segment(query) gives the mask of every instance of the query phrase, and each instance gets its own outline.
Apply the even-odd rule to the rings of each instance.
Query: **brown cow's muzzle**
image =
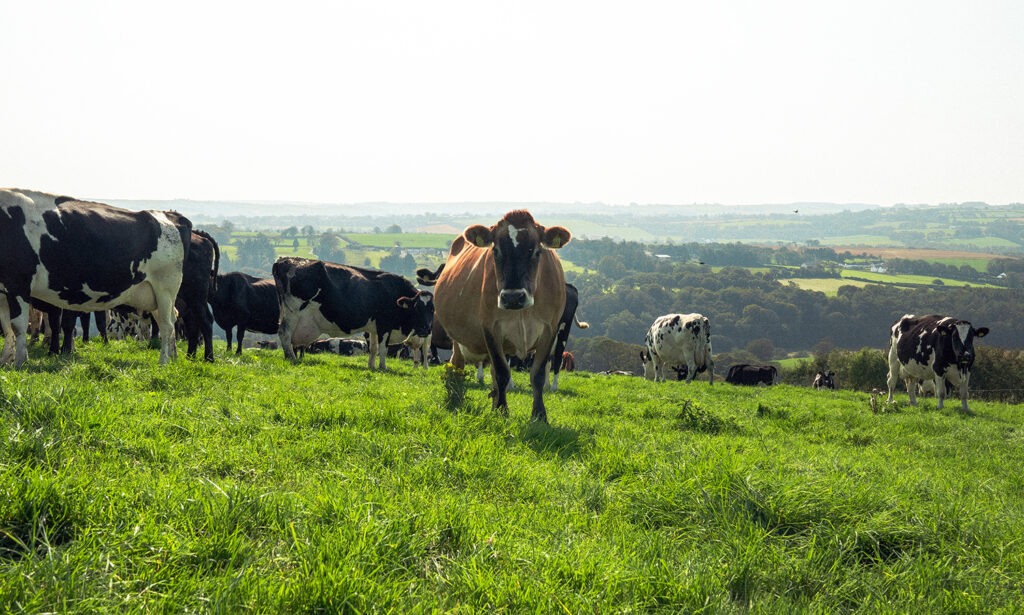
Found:
[[[513,310],[523,309],[532,306],[534,302],[532,295],[524,289],[508,289],[500,291],[498,299],[498,306],[500,309]]]

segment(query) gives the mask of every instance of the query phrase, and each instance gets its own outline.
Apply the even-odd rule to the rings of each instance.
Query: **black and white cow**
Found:
[[[989,332],[988,327],[975,328],[967,321],[935,314],[919,317],[907,314],[896,321],[891,328],[889,355],[888,401],[891,402],[898,382],[903,380],[906,385],[911,405],[916,405],[916,388],[919,381],[932,380],[937,399],[937,408],[942,409],[947,383],[959,388],[963,411],[968,414],[968,387],[971,368],[975,359],[974,339],[986,336]]]
[[[550,374],[551,382],[550,388],[554,391],[558,391],[558,378],[562,365],[564,352],[573,322],[581,329],[589,329],[589,324],[578,319],[576,314],[579,304],[579,296],[577,288],[570,283],[566,283],[566,300],[556,336],[556,341],[551,356]]]
[[[61,308],[82,311],[97,311],[124,304],[157,313],[162,326],[160,363],[165,364],[177,357],[174,339],[175,299],[181,283],[183,264],[187,257],[192,224],[178,212],[148,211],[134,212],[114,207],[41,192],[16,189],[0,189],[0,319],[7,339],[1,360],[20,366],[27,358],[25,338],[31,297]]]
[[[336,354],[342,356],[352,356],[368,352],[368,342],[363,340],[348,339],[337,337],[315,341],[307,347],[307,351],[311,354],[325,353]]]
[[[278,330],[279,310],[277,293],[274,280],[254,277],[241,272],[217,275],[215,289],[208,298],[213,310],[214,321],[225,331],[228,353],[232,344],[232,329],[237,327],[237,345],[236,354],[241,356],[245,331],[267,334],[276,334]]]
[[[812,388],[817,389],[828,389],[835,390],[835,384],[834,373],[830,370],[818,371],[812,384]]]
[[[432,293],[418,290],[405,278],[391,273],[296,257],[279,257],[272,267],[281,313],[278,333],[286,358],[295,359],[294,346],[304,346],[313,342],[323,333],[333,336],[348,336],[358,332],[369,332],[368,365],[371,370],[378,357],[380,370],[386,370],[386,345],[390,342],[403,342],[413,335],[429,339],[434,313]]]
[[[151,320],[148,314],[137,309],[125,306],[117,306],[107,311],[106,324],[106,331],[109,338],[116,340],[127,340],[146,341],[151,338]]]
[[[730,367],[725,380],[732,385],[755,386],[762,384],[770,386],[778,383],[778,370],[774,366],[768,365],[737,364]]]
[[[652,380],[665,380],[664,368],[679,365],[687,365],[687,383],[691,382],[698,372],[706,369],[709,374],[709,384],[713,384],[714,372],[709,320],[701,314],[669,314],[657,318],[647,332],[645,340],[646,349],[641,354],[645,378]]]

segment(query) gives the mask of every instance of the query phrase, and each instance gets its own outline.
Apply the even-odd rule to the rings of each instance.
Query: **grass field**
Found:
[[[87,344],[73,360],[40,357],[36,347],[26,369],[0,372],[0,425],[0,603],[7,612],[538,612],[1017,612],[1024,601],[1024,542],[1020,541],[1024,480],[1019,470],[1023,407],[974,401],[974,417],[935,409],[933,399],[872,413],[866,395],[780,386],[764,389],[566,373],[562,391],[546,395],[551,427],[527,423],[529,398],[521,386],[510,395],[511,417],[492,414],[483,389],[473,384],[463,408],[445,408],[438,368],[414,373],[409,363],[392,361],[389,374],[368,371],[363,360],[315,355],[294,366],[275,353],[253,351],[212,365],[183,361],[158,369],[156,352],[123,343]]]
[[[839,273],[844,278],[858,278],[872,281],[893,283],[898,284],[931,284],[936,279],[941,279],[944,286],[968,286],[986,288],[1000,288],[994,285],[968,282],[933,276],[915,275],[902,274],[898,275],[878,273],[867,271],[844,270]]]
[[[344,236],[355,242],[365,245],[386,248],[392,248],[396,242],[407,248],[421,247],[447,250],[449,242],[454,239],[456,235],[425,233],[382,233],[378,234],[372,233],[344,233]]]

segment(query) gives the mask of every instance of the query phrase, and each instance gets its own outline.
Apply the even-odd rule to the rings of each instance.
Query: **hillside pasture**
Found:
[[[839,273],[844,278],[856,278],[869,281],[896,284],[931,285],[935,279],[941,280],[944,286],[967,286],[989,288],[1000,288],[995,285],[960,281],[947,278],[939,278],[935,276],[900,274],[877,273],[868,271],[856,270],[844,270]]]
[[[388,374],[367,370],[364,359],[316,355],[291,365],[277,352],[252,351],[208,365],[184,360],[158,369],[156,353],[132,343],[86,344],[73,359],[47,357],[35,346],[25,370],[0,372],[0,568],[0,605],[17,612],[597,612],[1016,612],[1024,601],[1024,544],[1019,539],[1024,510],[1024,480],[1019,470],[1023,407],[974,401],[972,418],[927,399],[916,409],[901,403],[872,410],[867,395],[846,391],[820,392],[788,386],[749,388],[572,373],[561,376],[562,391],[546,395],[551,426],[530,424],[525,376],[516,372],[508,419],[491,412],[484,387],[470,383],[465,405],[446,408],[439,369],[413,370],[409,363],[392,360]]]

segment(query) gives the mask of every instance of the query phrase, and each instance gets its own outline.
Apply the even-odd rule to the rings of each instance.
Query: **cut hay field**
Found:
[[[123,342],[85,345],[73,360],[42,357],[37,346],[25,370],[0,372],[0,604],[7,613],[187,612],[344,613],[507,612],[962,612],[1015,613],[1024,602],[1024,476],[1020,471],[1024,407],[974,401],[970,418],[926,399],[919,409],[901,403],[874,414],[864,394],[789,387],[741,388],[572,373],[562,377],[563,391],[546,395],[551,426],[531,424],[523,374],[517,374],[509,419],[490,412],[483,387],[472,385],[464,407],[445,408],[438,369],[414,372],[409,363],[391,361],[391,373],[368,372],[363,359],[317,356],[290,365],[277,353],[254,351],[210,365],[182,360],[159,369],[156,352]]]
[[[849,251],[856,254],[864,252],[878,258],[896,258],[912,260],[921,260],[961,266],[965,264],[969,265],[980,271],[985,271],[989,260],[1007,257],[994,254],[956,250],[943,250],[904,248],[894,248],[838,246],[832,246],[835,251],[840,252]]]

